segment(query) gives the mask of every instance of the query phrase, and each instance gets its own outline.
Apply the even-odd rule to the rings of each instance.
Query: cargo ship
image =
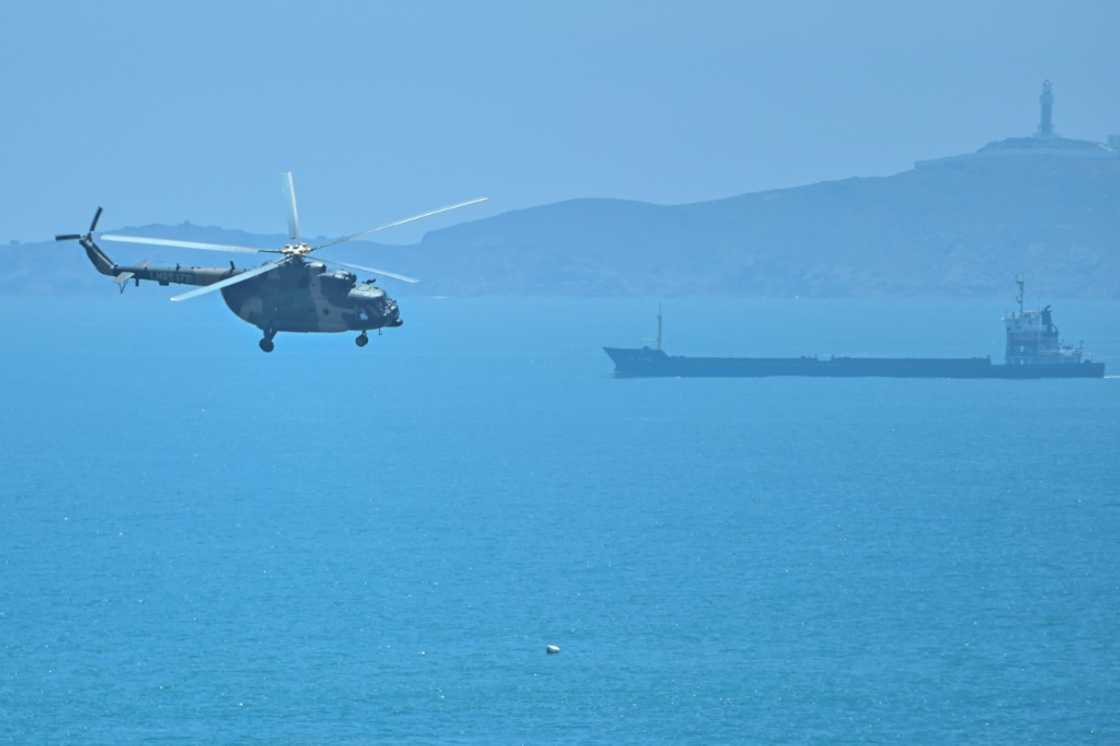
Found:
[[[636,348],[603,347],[615,366],[615,376],[619,378],[655,377],[766,377],[777,376],[1009,379],[1074,378],[1103,378],[1105,370],[1104,363],[1087,360],[1080,345],[1076,348],[1062,344],[1050,306],[1037,310],[1023,310],[1024,280],[1018,278],[1018,309],[1005,316],[1006,347],[1004,364],[993,364],[990,357],[942,358],[860,357],[827,357],[805,356],[796,358],[696,357],[669,355],[662,348],[662,314],[658,308],[656,346]]]

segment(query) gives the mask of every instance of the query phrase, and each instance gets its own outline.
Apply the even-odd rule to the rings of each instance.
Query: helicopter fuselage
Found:
[[[329,332],[362,331],[402,325],[396,302],[372,282],[357,282],[355,275],[344,271],[330,271],[320,262],[300,260],[287,263],[268,273],[221,290],[224,301],[238,317],[266,332]]]

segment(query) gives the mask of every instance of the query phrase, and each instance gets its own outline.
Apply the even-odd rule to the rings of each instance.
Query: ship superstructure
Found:
[[[1061,343],[1058,327],[1054,324],[1050,305],[1038,310],[1024,310],[1023,304],[1024,292],[1024,281],[1020,276],[1017,280],[1018,290],[1017,300],[1018,310],[1005,316],[1006,340],[1005,361],[1008,366],[1039,365],[1077,365],[1083,362],[1083,352],[1080,346],[1076,348]]]

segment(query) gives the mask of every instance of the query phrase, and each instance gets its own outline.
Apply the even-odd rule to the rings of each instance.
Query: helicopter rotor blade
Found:
[[[103,209],[100,205],[97,209],[90,226],[88,233],[92,234],[95,230],[103,211]]]
[[[195,298],[243,282],[272,271],[290,261],[286,258],[280,260],[267,262],[255,268],[238,273],[217,282],[171,297],[169,301],[178,302]]]
[[[62,234],[60,235],[55,235],[55,240],[57,241],[78,240],[82,238],[82,234]]]
[[[473,199],[439,208],[405,218],[332,240],[314,247],[313,251],[344,243],[369,234],[381,231],[461,208],[487,201],[489,197],[479,197]]]
[[[397,280],[411,284],[416,284],[420,281],[415,278],[388,271],[340,261],[332,259],[325,259],[321,257],[317,257],[317,261],[321,261],[349,269],[368,273]]]
[[[297,243],[301,242],[296,196],[294,185],[293,172],[289,171],[284,173],[283,185],[286,195],[289,212],[288,219],[289,237],[293,243]]]
[[[183,248],[231,253],[283,253],[277,250],[262,249],[235,245],[217,244],[157,238],[106,234],[99,237],[103,240],[127,243]]]

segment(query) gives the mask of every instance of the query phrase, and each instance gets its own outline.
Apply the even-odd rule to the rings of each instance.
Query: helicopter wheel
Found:
[[[263,335],[262,339],[258,343],[261,350],[267,353],[273,351],[274,347],[273,339],[276,335],[276,331],[270,327],[268,328],[262,328]]]
[[[368,343],[369,339],[366,333],[363,331],[360,335],[355,338],[355,344],[359,347],[364,347]]]

